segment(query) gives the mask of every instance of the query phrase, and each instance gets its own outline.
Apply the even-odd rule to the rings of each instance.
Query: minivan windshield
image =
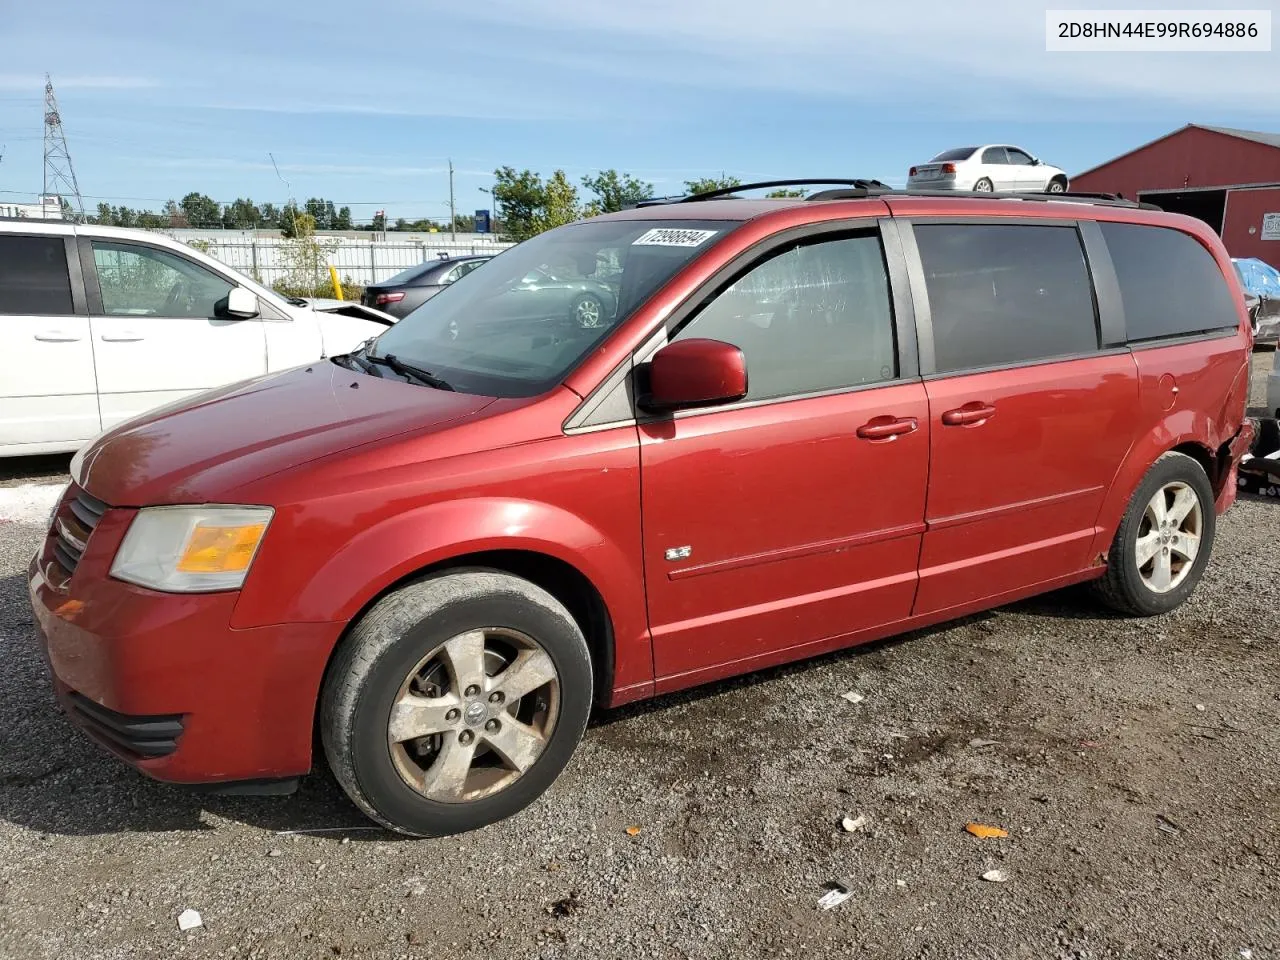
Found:
[[[722,220],[609,220],[578,222],[540,234],[496,256],[453,283],[388,329],[366,351],[369,359],[393,358],[396,363],[414,368],[460,392],[502,397],[529,397],[545,392],[565,377],[579,361],[688,262],[732,231],[741,222]]]

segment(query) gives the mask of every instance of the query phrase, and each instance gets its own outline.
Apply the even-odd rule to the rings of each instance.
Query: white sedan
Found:
[[[927,163],[910,167],[907,183],[907,190],[1041,193],[1065,193],[1070,180],[1063,170],[1044,163],[1019,147],[1008,145],[985,145],[954,148],[940,153]]]

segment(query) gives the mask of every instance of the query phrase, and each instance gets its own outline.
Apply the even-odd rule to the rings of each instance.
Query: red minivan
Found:
[[[719,198],[648,205],[551,230],[488,261],[356,352],[204,394],[118,427],[83,450],[30,573],[30,595],[61,703],[100,744],[154,778],[244,791],[287,792],[312,766],[317,735],[336,778],[366,815],[401,833],[435,836],[474,828],[517,812],[553,783],[580,739],[593,704],[610,706],[883,637],[1089,579],[1104,602],[1136,616],[1163,613],[1182,603],[1200,580],[1253,428],[1245,418],[1251,329],[1228,253],[1205,223],[1128,203],[1081,198],[925,196],[856,185],[794,200]],[[566,306],[565,283],[600,291],[609,308],[589,320]]]

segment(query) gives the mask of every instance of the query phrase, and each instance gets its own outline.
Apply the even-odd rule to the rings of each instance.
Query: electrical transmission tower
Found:
[[[46,73],[44,104],[44,174],[42,198],[53,195],[70,200],[82,220],[84,219],[84,206],[67,146],[59,111],[51,80]]]

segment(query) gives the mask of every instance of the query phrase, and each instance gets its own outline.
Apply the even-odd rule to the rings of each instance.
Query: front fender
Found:
[[[621,548],[633,538],[603,531],[567,509],[535,500],[507,497],[485,497],[439,501],[386,517],[349,538],[315,566],[304,582],[287,584],[256,565],[235,609],[234,626],[245,627],[277,622],[349,622],[390,586],[429,566],[486,551],[517,550],[552,556],[574,567],[598,589],[612,621],[615,643],[614,688],[650,682],[652,675],[637,516],[631,523],[636,526],[634,552]]]

